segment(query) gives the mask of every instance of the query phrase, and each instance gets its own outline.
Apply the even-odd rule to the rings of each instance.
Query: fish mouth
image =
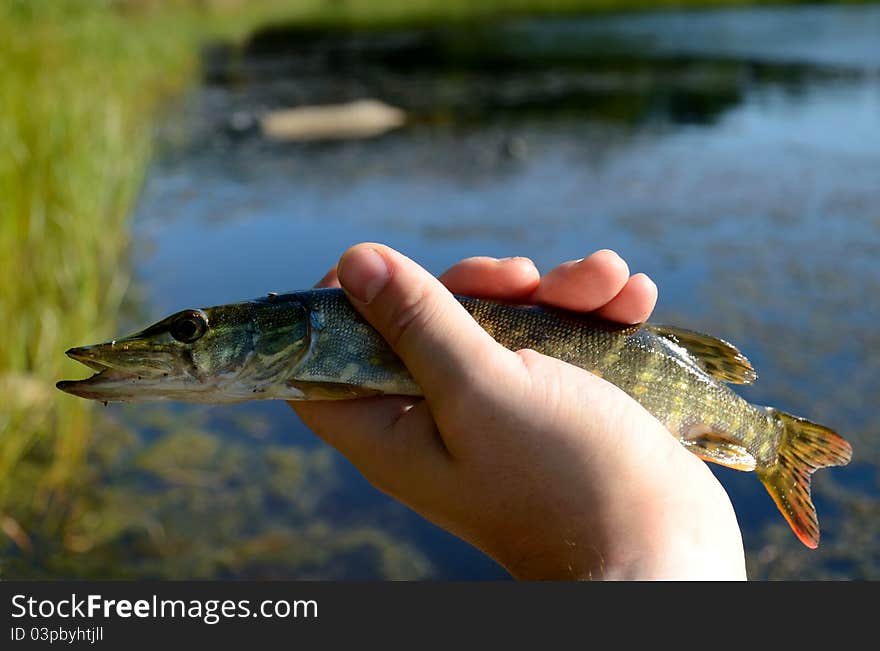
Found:
[[[56,382],[56,388],[69,394],[84,398],[99,400],[121,399],[106,384],[111,383],[114,388],[118,388],[119,383],[136,380],[137,376],[117,369],[105,368],[89,378],[78,380],[64,380]]]
[[[80,380],[63,380],[56,383],[56,388],[67,393],[83,398],[98,399],[109,399],[107,383],[115,386],[128,380],[136,379],[137,374],[132,372],[113,367],[99,358],[98,348],[105,348],[107,344],[99,346],[88,346],[68,349],[64,354],[97,372],[90,377]]]
[[[57,389],[78,397],[108,402],[133,399],[136,391],[151,379],[170,375],[161,370],[140,365],[136,367],[125,363],[124,356],[119,349],[113,350],[117,343],[111,343],[73,348],[66,351],[66,355],[95,371],[91,377],[79,380],[63,380],[56,383]]]

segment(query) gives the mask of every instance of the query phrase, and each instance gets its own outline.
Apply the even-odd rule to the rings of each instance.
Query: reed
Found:
[[[196,67],[199,42],[208,37],[235,37],[265,16],[269,3],[247,10],[249,21],[235,21],[237,14],[246,11],[244,4],[216,10],[204,3],[180,2],[159,8],[157,3],[118,3],[75,0],[18,0],[0,4],[0,251],[4,272],[0,277],[0,321],[4,340],[0,348],[0,532],[0,551],[5,540],[26,549],[34,537],[62,537],[69,497],[83,478],[83,460],[92,442],[93,406],[61,394],[53,388],[56,380],[82,371],[62,354],[66,347],[114,335],[115,317],[128,284],[128,218],[139,189],[150,152],[152,121],[163,98],[187,83]]]

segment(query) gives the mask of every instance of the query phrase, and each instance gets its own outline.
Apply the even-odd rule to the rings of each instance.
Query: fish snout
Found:
[[[110,370],[139,375],[162,375],[175,369],[175,356],[163,347],[137,341],[127,340],[115,341],[73,348],[66,351],[67,356],[99,372]]]
[[[89,367],[96,371],[101,371],[111,367],[108,354],[113,348],[115,342],[100,344],[69,348],[65,353],[68,357]]]

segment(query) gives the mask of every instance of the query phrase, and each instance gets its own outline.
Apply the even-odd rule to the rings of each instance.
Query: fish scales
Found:
[[[801,541],[816,548],[819,538],[818,520],[810,498],[810,475],[818,468],[849,463],[852,447],[831,429],[769,407],[750,404],[731,389],[727,383],[747,383],[757,378],[749,362],[733,345],[719,339],[685,329],[649,324],[623,325],[568,311],[457,297],[474,319],[500,344],[512,350],[529,348],[592,372],[622,389],[662,423],[687,449],[708,461],[756,473]],[[58,388],[78,396],[103,401],[173,400],[219,404],[264,399],[308,400],[349,399],[379,394],[420,396],[423,392],[399,358],[377,332],[356,312],[340,289],[320,289],[270,296],[233,304],[181,311],[126,338],[69,350],[67,354],[98,372],[88,380],[58,382]]]
[[[680,438],[702,425],[727,434],[756,457],[767,461],[775,456],[781,431],[776,431],[765,441],[760,437],[769,419],[764,409],[758,409],[691,363],[685,350],[675,346],[641,326],[619,326],[583,315],[534,307],[513,306],[463,297],[457,297],[474,319],[500,344],[512,350],[529,348],[595,373],[628,393]],[[306,381],[349,384],[389,393],[421,396],[421,391],[404,367],[377,333],[356,314],[347,301],[338,301],[334,295],[317,292],[305,298],[313,312],[320,332],[310,360],[297,374]]]

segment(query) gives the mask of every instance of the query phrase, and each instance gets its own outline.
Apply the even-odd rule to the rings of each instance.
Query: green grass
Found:
[[[215,14],[179,3],[161,12],[138,5],[138,12],[113,10],[110,3],[61,1],[3,3],[0,12],[0,207],[0,253],[5,272],[0,278],[0,323],[4,323],[0,358],[0,530],[26,548],[30,537],[62,537],[69,498],[82,478],[83,459],[91,443],[92,405],[57,392],[53,385],[61,377],[82,375],[82,369],[62,355],[66,348],[114,335],[114,319],[128,284],[128,216],[140,186],[150,150],[151,122],[162,99],[188,82],[195,68],[199,40],[209,36],[233,36],[246,30],[251,23],[232,24],[233,15]]]
[[[3,341],[0,351],[0,552],[11,544],[25,550],[40,540],[70,541],[71,550],[82,544],[69,533],[72,505],[83,482],[95,480],[85,469],[86,455],[95,447],[93,405],[55,391],[56,379],[81,376],[83,370],[61,354],[68,347],[114,336],[117,311],[128,286],[129,215],[150,157],[151,126],[164,99],[189,84],[197,68],[199,45],[209,39],[243,37],[258,26],[277,22],[368,27],[402,23],[487,19],[503,14],[560,13],[635,9],[646,6],[727,6],[757,3],[746,0],[662,0],[657,4],[638,0],[372,0],[175,0],[8,0],[0,4],[0,255],[5,271],[0,277],[0,319]]]

